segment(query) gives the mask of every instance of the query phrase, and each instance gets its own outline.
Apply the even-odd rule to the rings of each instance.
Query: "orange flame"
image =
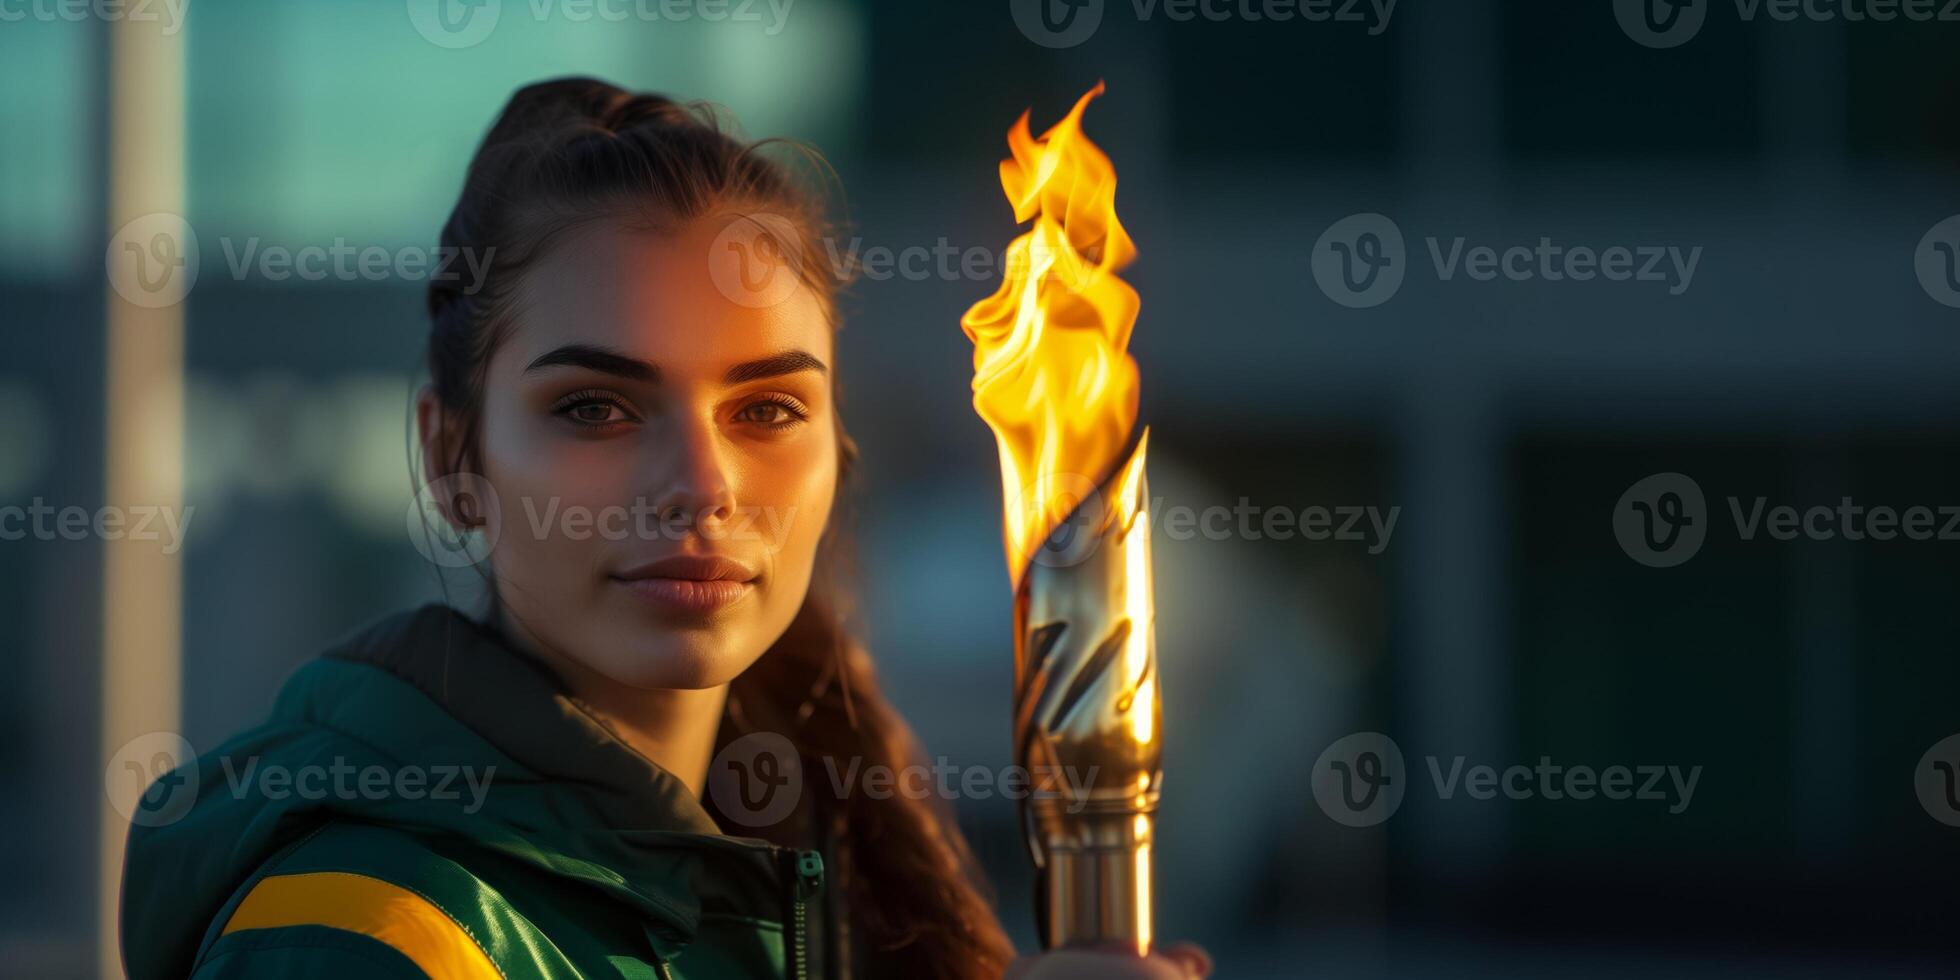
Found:
[[[1136,291],[1116,274],[1135,258],[1135,248],[1114,212],[1115,171],[1108,157],[1081,132],[1081,118],[1090,100],[1105,91],[1100,82],[1077,101],[1068,115],[1037,139],[1030,137],[1026,111],[1007,133],[1012,156],[999,164],[1002,185],[1020,223],[1033,219],[1032,227],[1009,244],[1000,290],[969,308],[961,325],[975,346],[974,406],[996,434],[1005,499],[1004,532],[1009,571],[1016,587],[1034,554],[1049,535],[1118,464],[1138,414],[1138,369],[1126,350],[1140,305]]]

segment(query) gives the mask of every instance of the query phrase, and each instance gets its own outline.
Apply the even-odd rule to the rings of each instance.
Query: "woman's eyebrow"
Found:
[[[658,370],[653,364],[633,358],[613,349],[597,345],[576,343],[561,346],[541,355],[529,364],[525,370],[526,374],[547,367],[561,365],[580,367],[637,381],[653,382],[658,380]]]
[[[660,373],[656,366],[601,345],[575,343],[560,346],[537,357],[525,368],[525,373],[560,365],[580,367],[637,381],[656,382]],[[731,385],[809,370],[827,374],[827,367],[820,359],[800,349],[792,349],[765,357],[735,364],[724,373],[724,383]]]
[[[792,349],[766,357],[740,363],[730,367],[724,376],[724,383],[731,385],[808,370],[827,373],[827,367],[822,361],[805,351],[798,349]]]

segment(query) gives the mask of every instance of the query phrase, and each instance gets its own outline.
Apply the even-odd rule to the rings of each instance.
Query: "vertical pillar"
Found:
[[[164,19],[124,16],[109,19],[107,235],[105,425],[105,507],[182,507],[184,320],[183,294],[195,269],[193,237],[185,233],[184,60],[181,27]],[[132,738],[153,732],[180,730],[181,557],[164,551],[165,541],[124,538],[103,541],[100,759],[105,764]],[[99,810],[97,972],[102,977],[121,977],[118,900],[128,818],[104,796]]]

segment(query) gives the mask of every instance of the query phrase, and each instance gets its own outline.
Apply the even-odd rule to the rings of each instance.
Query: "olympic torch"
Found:
[[[1000,163],[1001,183],[1020,223],[1033,223],[1009,245],[1000,290],[967,311],[961,326],[975,345],[974,406],[996,435],[1004,494],[1004,543],[1014,594],[1015,660],[1013,727],[1016,761],[1031,773],[1033,793],[1021,803],[1023,829],[1036,868],[1043,947],[1125,944],[1147,954],[1152,940],[1151,853],[1160,779],[1161,746],[1145,461],[1148,430],[1132,439],[1138,407],[1138,371],[1126,348],[1140,307],[1136,291],[1118,276],[1136,252],[1114,211],[1115,172],[1108,157],[1081,133],[1082,114],[1104,87],[1099,83],[1041,138],[1031,138],[1025,111],[1007,134],[1012,157]]]

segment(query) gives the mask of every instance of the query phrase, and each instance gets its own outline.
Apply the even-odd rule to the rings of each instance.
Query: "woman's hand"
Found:
[[[1213,963],[1203,949],[1192,943],[1179,943],[1153,950],[1149,957],[1139,957],[1127,947],[1058,950],[1019,958],[1008,969],[1004,980],[1202,980],[1210,975]]]

